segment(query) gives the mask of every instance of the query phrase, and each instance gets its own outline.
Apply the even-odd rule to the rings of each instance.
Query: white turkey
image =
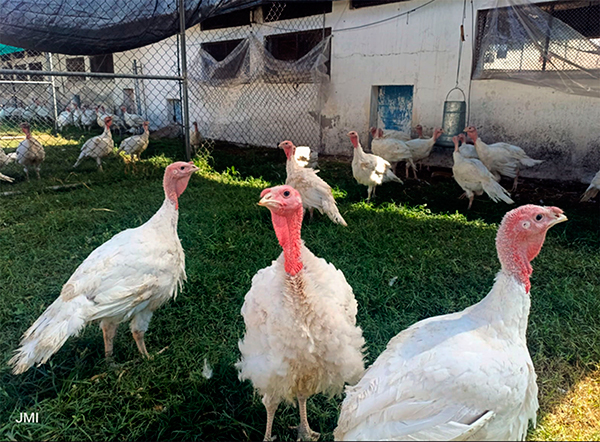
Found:
[[[398,130],[386,129],[379,129],[371,126],[370,130],[371,134],[377,133],[379,138],[387,139],[388,138],[393,138],[398,139],[405,142],[410,140],[414,138],[412,138],[411,134],[403,131]],[[422,126],[420,124],[415,127],[415,132],[417,133],[417,137],[415,139],[423,138]]]
[[[464,129],[468,136],[474,141],[474,145],[478,156],[481,161],[499,180],[501,175],[514,179],[512,191],[516,190],[518,182],[519,171],[521,167],[531,167],[543,162],[543,160],[536,160],[529,157],[522,148],[507,143],[501,142],[488,145],[481,140],[478,136],[477,130],[474,126],[470,126]]]
[[[15,355],[9,362],[15,374],[23,373],[35,364],[44,364],[53,354],[59,350],[69,337],[77,335],[88,323],[98,320],[104,336],[105,356],[111,359],[113,351],[113,342],[119,323],[129,321],[133,337],[141,354],[148,357],[144,336],[154,311],[176,295],[185,280],[185,256],[177,233],[178,211],[178,199],[186,188],[190,177],[198,168],[191,163],[177,162],[166,167],[163,183],[165,199],[161,207],[150,220],[138,227],[122,231],[93,251],[76,270],[62,288],[60,295],[23,335],[20,346]]]
[[[15,180],[14,179],[8,176],[1,173],[0,174],[0,180],[5,181],[11,183]]]
[[[318,151],[312,149],[308,146],[296,146],[294,156],[298,165],[304,168],[311,168],[316,170],[318,167]]]
[[[466,158],[470,158],[479,159],[477,152],[473,144],[467,144],[466,136],[463,132],[458,135],[459,144],[460,144],[459,148],[459,152]],[[495,180],[498,181],[498,177],[495,177]]]
[[[600,189],[600,171],[596,173],[589,186],[586,190],[584,194],[582,196],[580,202],[584,202],[588,201],[593,198],[597,195]]]
[[[81,152],[73,168],[76,168],[84,158],[88,157],[96,160],[99,170],[103,172],[102,163],[102,158],[106,157],[113,151],[114,145],[110,128],[112,123],[112,118],[108,116],[104,118],[104,132],[100,135],[91,138],[85,142],[81,149]]]
[[[459,144],[459,139],[455,136],[453,140],[455,148],[453,155],[454,163],[452,169],[454,179],[465,192],[464,196],[469,198],[468,210],[471,208],[475,195],[480,195],[484,192],[495,202],[502,201],[508,204],[513,204],[514,202],[510,197],[510,195],[496,180],[489,170],[478,159],[464,157],[460,151]]]
[[[8,154],[4,153],[6,152],[1,148],[0,149],[0,168],[1,168],[11,163],[16,161],[17,157],[16,151]]]
[[[354,383],[364,371],[363,352],[364,341],[361,329],[356,324],[357,304],[352,290],[341,271],[323,259],[317,257],[306,248],[301,238],[303,207],[300,195],[292,186],[283,185],[263,190],[259,204],[271,210],[273,226],[283,252],[269,267],[259,270],[252,280],[252,287],[246,295],[242,310],[246,332],[239,344],[242,359],[236,364],[241,380],[250,379],[260,395],[267,412],[267,420],[264,440],[273,440],[271,435],[274,416],[280,401],[298,401],[300,420],[298,431],[299,440],[316,440],[319,435],[311,430],[307,419],[306,402],[309,396],[319,393],[335,394],[342,391],[345,382]]]
[[[360,144],[357,132],[352,131],[348,133],[354,148],[352,166],[353,175],[358,183],[368,186],[368,195],[367,202],[370,201],[371,196],[375,196],[375,190],[376,186],[389,181],[393,181],[403,184],[402,180],[393,173],[390,163],[379,156],[371,154],[365,153]]]
[[[125,125],[137,131],[141,127],[143,126],[145,119],[140,116],[136,114],[131,114],[127,112],[127,108],[124,106],[120,106],[123,113],[123,118]]]
[[[377,134],[378,138],[385,139],[391,138],[396,139],[402,141],[407,141],[411,139],[411,135],[403,131],[390,129],[384,129],[373,127],[370,128],[370,132],[374,137],[376,136],[372,134]]]
[[[6,154],[2,148],[0,148],[0,169],[6,165],[7,165],[15,161],[16,161],[16,152],[11,152],[13,153]],[[0,180],[5,181],[11,183],[15,180],[14,179],[8,176],[1,173],[0,174]]]
[[[118,153],[125,151],[126,154],[130,155],[133,160],[136,155],[138,160],[140,160],[141,153],[142,153],[147,149],[149,142],[149,133],[148,126],[149,124],[146,120],[143,124],[144,132],[140,135],[135,135],[127,138],[122,141],[119,148],[117,152]]]
[[[29,123],[22,123],[20,126],[26,137],[26,139],[21,142],[17,148],[16,153],[17,162],[22,165],[26,174],[27,180],[29,180],[29,169],[33,168],[35,171],[38,179],[40,179],[40,168],[45,158],[45,151],[41,143],[31,135]]]
[[[371,148],[373,154],[379,156],[390,163],[395,174],[398,162],[406,161],[407,177],[409,164],[414,165],[411,151],[406,142],[394,137],[390,137],[384,138],[382,134],[382,129],[371,128],[372,141]]]
[[[530,277],[532,270],[530,262],[540,253],[548,228],[567,219],[560,208],[525,205],[508,212],[503,219],[497,233],[496,244],[501,267],[491,290],[484,299],[460,312],[426,319],[415,324],[394,337],[356,386],[347,388],[334,438],[341,441],[386,440],[439,441],[460,440],[493,441],[524,440],[530,420],[535,425],[538,406],[536,376],[533,364],[527,348],[526,333],[530,304]]]
[[[191,128],[189,138],[190,136],[190,145],[192,150],[192,154],[196,154],[199,150],[202,141],[202,137],[200,132],[198,128],[198,122],[194,121]]]
[[[73,123],[77,128],[81,128],[82,126],[82,120],[83,112],[76,103],[73,103],[73,108],[72,113]]]
[[[66,127],[73,124],[73,117],[72,113],[69,108],[67,108],[57,116],[57,121],[58,130],[62,130]]]
[[[432,137],[428,139],[417,138],[412,140],[406,141],[406,145],[407,145],[411,153],[412,157],[412,161],[410,164],[413,170],[414,178],[417,179],[416,169],[415,162],[421,161],[429,156],[436,142],[439,137],[444,131],[440,128],[435,128]],[[408,171],[409,162],[406,165],[406,176],[408,177],[409,169]]]
[[[82,109],[81,121],[81,125],[86,128],[87,131],[90,131],[92,126],[96,121],[97,116],[95,111],[84,106]]]
[[[314,208],[322,214],[324,213],[335,223],[347,226],[337,207],[331,188],[325,181],[318,176],[316,171],[311,168],[305,168],[300,166],[295,159],[295,152],[296,146],[290,141],[284,141],[278,145],[284,150],[287,158],[286,165],[287,178],[286,184],[295,188],[300,194],[302,199],[303,207],[308,210],[312,220]]]
[[[104,130],[105,126],[105,122],[104,121],[106,117],[111,116],[105,111],[104,106],[96,106],[95,110],[96,112],[96,121],[99,127],[103,128]]]

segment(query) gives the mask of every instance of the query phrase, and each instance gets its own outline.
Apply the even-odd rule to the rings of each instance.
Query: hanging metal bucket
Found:
[[[464,130],[466,122],[466,98],[462,89],[455,87],[448,92],[444,106],[442,128],[444,132],[438,139],[436,143],[437,145],[447,147],[453,147],[452,138],[460,133]],[[455,90],[459,90],[463,96],[463,101],[448,101],[449,94]]]

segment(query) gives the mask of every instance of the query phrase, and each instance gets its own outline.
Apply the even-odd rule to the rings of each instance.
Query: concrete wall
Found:
[[[382,85],[414,85],[414,95],[412,125],[421,124],[425,129],[425,134],[431,134],[434,127],[441,126],[443,105],[447,92],[455,85],[463,1],[455,0],[441,0],[403,17],[380,24],[347,31],[342,29],[368,24],[410,10],[425,2],[421,0],[415,0],[366,8],[350,9],[349,1],[334,2],[333,11],[327,17],[327,26],[331,26],[333,34],[331,78],[323,111],[327,125],[324,129],[324,153],[351,154],[351,147],[346,132],[357,129],[364,146],[368,144],[368,131],[371,106],[372,87]],[[589,180],[600,166],[600,142],[598,129],[600,120],[600,99],[566,94],[553,89],[497,80],[473,80],[471,84],[470,123],[477,126],[483,140],[487,142],[505,141],[520,145],[533,157],[547,160],[542,165],[526,171],[522,175],[561,179]],[[467,6],[463,52],[459,85],[468,93],[472,58],[471,10]],[[436,148],[429,164],[451,165],[451,149]],[[475,10],[489,6],[475,0]]]

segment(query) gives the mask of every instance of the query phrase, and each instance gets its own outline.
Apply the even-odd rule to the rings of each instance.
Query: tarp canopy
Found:
[[[24,50],[23,49],[11,46],[0,44],[0,56],[17,52],[21,52]]]
[[[179,33],[179,0],[0,0],[0,43],[30,50],[78,55],[98,55],[128,50],[154,43]],[[186,29],[193,26],[212,16],[231,12],[264,3],[258,0],[185,0],[186,20]]]

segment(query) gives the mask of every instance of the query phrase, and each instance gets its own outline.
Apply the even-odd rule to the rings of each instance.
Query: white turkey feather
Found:
[[[521,440],[525,437],[530,419],[534,424],[538,406],[536,378],[532,362],[527,349],[525,335],[530,302],[524,286],[512,276],[500,272],[490,293],[480,302],[460,312],[426,319],[406,329],[390,341],[385,351],[381,354],[356,386],[347,388],[337,428],[334,434],[335,440]]]

